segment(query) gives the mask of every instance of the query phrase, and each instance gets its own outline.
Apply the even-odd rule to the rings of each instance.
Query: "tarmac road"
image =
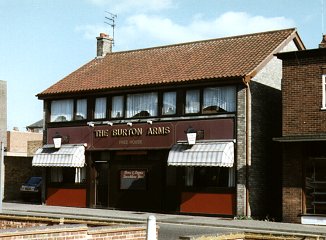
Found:
[[[207,226],[193,225],[179,224],[165,223],[158,223],[159,229],[158,240],[174,240],[179,239],[180,236],[189,236],[200,235],[215,234],[221,232],[225,233],[229,230],[225,228]]]

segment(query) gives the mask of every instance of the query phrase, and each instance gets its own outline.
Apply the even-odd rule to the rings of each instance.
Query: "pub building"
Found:
[[[280,133],[281,97],[280,93],[281,75],[281,61],[273,55],[279,52],[301,50],[305,48],[295,29],[280,30],[128,51],[112,52],[112,39],[104,33],[97,37],[97,57],[37,95],[44,103],[45,129],[44,146],[35,153],[32,164],[43,169],[43,200],[46,205],[51,205],[144,211],[231,216],[263,216],[281,211],[281,163],[274,158],[277,153],[272,137]]]

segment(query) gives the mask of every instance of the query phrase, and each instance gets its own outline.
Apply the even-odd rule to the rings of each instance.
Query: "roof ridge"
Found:
[[[245,37],[256,36],[274,33],[278,32],[295,31],[296,31],[296,28],[286,28],[288,29],[271,30],[269,31],[252,33],[239,35],[216,38],[206,39],[193,41],[187,42],[178,43],[165,45],[150,47],[141,48],[137,49],[125,50],[114,52],[108,53],[105,57],[97,58],[94,59],[104,59],[108,56],[120,54],[124,54],[133,52],[150,51],[148,50],[161,49],[175,47],[189,45],[193,44],[210,42],[227,40],[232,39],[236,39]]]

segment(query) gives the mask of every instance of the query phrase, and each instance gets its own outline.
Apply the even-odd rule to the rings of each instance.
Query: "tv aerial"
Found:
[[[110,16],[105,16],[106,21],[104,23],[110,26],[111,26],[112,30],[112,43],[114,46],[114,35],[115,25],[116,27],[115,22],[116,17],[117,19],[117,15],[107,11],[104,11]]]

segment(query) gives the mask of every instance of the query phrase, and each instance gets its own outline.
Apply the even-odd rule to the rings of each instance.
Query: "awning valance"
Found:
[[[83,144],[64,144],[58,149],[54,148],[54,145],[44,145],[42,148],[38,149],[34,155],[32,162],[32,166],[45,167],[84,167],[85,163],[85,148]]]
[[[168,165],[175,166],[213,166],[228,167],[232,167],[234,162],[234,141],[221,142],[217,142],[199,142],[193,145],[183,144],[175,144],[172,148],[169,153],[168,160]]]

